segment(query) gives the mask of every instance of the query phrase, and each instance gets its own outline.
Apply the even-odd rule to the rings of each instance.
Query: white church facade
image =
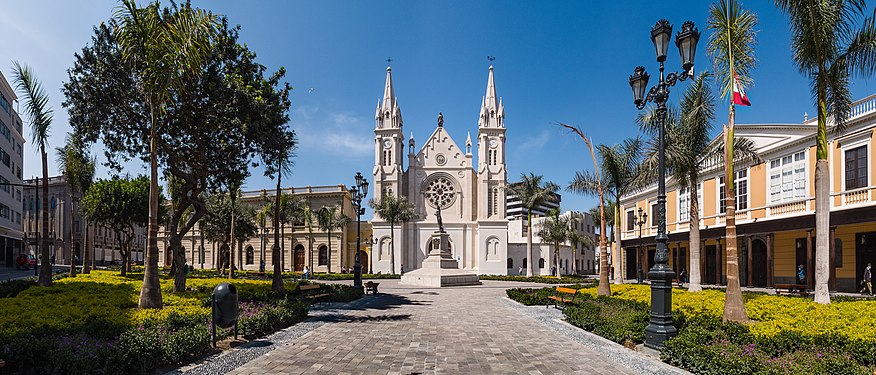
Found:
[[[380,197],[385,194],[405,195],[413,204],[416,214],[415,221],[396,226],[394,245],[390,235],[390,225],[376,215],[372,221],[373,235],[376,242],[372,255],[374,272],[390,272],[390,253],[395,252],[395,273],[420,268],[428,253],[428,240],[438,228],[436,213],[440,206],[444,229],[449,234],[451,252],[461,268],[483,274],[508,274],[508,221],[506,217],[506,188],[507,183],[505,123],[504,106],[497,96],[492,66],[490,66],[486,94],[483,98],[475,143],[469,134],[462,148],[453,140],[440,115],[434,133],[418,148],[412,134],[407,143],[404,137],[402,115],[393,89],[391,69],[387,68],[386,82],[383,98],[376,108],[375,149],[375,163],[373,171],[373,197]]]

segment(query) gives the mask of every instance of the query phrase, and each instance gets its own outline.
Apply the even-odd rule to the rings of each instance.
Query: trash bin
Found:
[[[211,295],[212,301],[212,333],[214,347],[216,340],[216,327],[227,328],[234,326],[234,335],[237,339],[238,303],[238,294],[235,286],[228,283],[221,283],[215,287]]]

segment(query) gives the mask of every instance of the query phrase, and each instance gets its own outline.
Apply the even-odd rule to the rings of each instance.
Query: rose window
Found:
[[[425,193],[425,197],[430,206],[435,208],[439,207],[445,209],[451,206],[455,200],[456,194],[453,181],[449,177],[443,176],[438,176],[427,183],[427,187]]]

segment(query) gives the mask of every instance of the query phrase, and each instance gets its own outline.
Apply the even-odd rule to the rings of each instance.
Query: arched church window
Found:
[[[545,268],[545,262],[544,258],[540,258],[538,265],[539,265],[539,268]]]
[[[320,266],[324,266],[328,264],[328,251],[326,246],[325,245],[321,245],[318,249],[318,265]]]
[[[514,268],[513,259],[511,258],[507,258],[507,267],[508,269],[512,269]]]
[[[254,264],[254,250],[252,246],[248,246],[246,249],[245,256],[245,264],[250,265]]]
[[[434,177],[426,183],[425,197],[430,206],[437,209],[439,207],[443,209],[449,208],[454,202],[456,197],[455,185],[453,181],[450,177],[443,175],[433,175]]]

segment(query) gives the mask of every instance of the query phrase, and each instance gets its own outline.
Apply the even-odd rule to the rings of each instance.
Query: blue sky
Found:
[[[662,17],[679,29],[682,21],[693,20],[703,34],[697,56],[696,71],[711,70],[711,63],[702,46],[709,32],[705,27],[710,2],[701,0],[662,2],[621,0],[615,1],[507,1],[194,1],[196,5],[228,16],[231,24],[242,24],[241,41],[258,54],[258,60],[272,70],[286,66],[288,81],[293,85],[291,123],[301,142],[292,177],[283,179],[296,186],[350,184],[357,170],[370,177],[373,164],[374,109],[383,92],[387,56],[391,57],[396,94],[403,114],[405,135],[412,133],[420,145],[434,129],[438,112],[443,112],[447,130],[460,145],[468,132],[476,133],[479,106],[485,91],[490,54],[494,57],[496,88],[505,103],[510,180],[516,180],[521,173],[535,172],[565,187],[576,171],[593,167],[583,143],[554,125],[559,121],[579,126],[598,143],[613,144],[638,133],[628,80],[633,68],[641,64],[655,77],[657,68],[649,35],[651,26]],[[92,26],[110,18],[117,2],[94,0],[86,2],[52,1],[6,2],[0,15],[0,71],[10,79],[12,60],[24,61],[33,66],[52,97],[55,114],[51,146],[59,145],[69,128],[60,90],[75,53],[91,40]],[[742,3],[759,16],[758,66],[753,74],[754,86],[746,90],[754,106],[737,111],[739,123],[802,123],[804,112],[815,113],[807,80],[798,73],[792,62],[787,21],[769,2],[748,0]],[[596,199],[563,192],[563,209],[585,210],[595,205]],[[35,176],[39,170],[39,152],[29,147],[30,133],[26,131],[25,176]],[[874,92],[867,79],[855,79],[852,88],[855,99]],[[245,186],[251,189],[270,188],[271,182],[256,170]],[[679,69],[678,53],[672,48],[667,63],[669,69]],[[720,106],[715,131],[727,117],[726,103]],[[678,83],[670,100],[676,102],[687,82]],[[132,163],[132,175],[146,169]],[[50,162],[50,174],[57,173],[55,162]]]

